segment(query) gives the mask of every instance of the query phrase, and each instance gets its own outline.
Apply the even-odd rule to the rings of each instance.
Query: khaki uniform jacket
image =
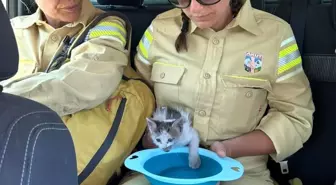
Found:
[[[125,50],[126,38],[126,29],[125,22],[118,17],[111,16],[104,19],[95,27],[90,31],[85,42],[73,49],[71,56],[70,61],[57,70],[48,73],[44,73],[50,62],[55,54],[62,46],[63,39],[67,36],[73,37],[77,35],[94,17],[103,12],[95,7],[87,0],[83,0],[82,12],[80,18],[77,22],[70,23],[58,29],[55,29],[46,23],[42,18],[42,13],[39,8],[33,15],[17,17],[11,20],[18,45],[20,58],[18,73],[12,78],[4,82],[4,92],[10,93],[25,97],[39,102],[46,105],[55,111],[61,116],[71,114],[84,109],[90,109],[102,103],[114,92],[121,80],[124,68],[129,63],[129,52]]]
[[[138,46],[135,61],[137,69],[147,81],[153,84],[158,105],[181,104],[194,113],[193,126],[199,131],[202,142],[209,144],[215,141],[229,139],[256,130],[261,130],[267,134],[275,145],[276,153],[270,155],[278,162],[299,150],[312,133],[312,117],[314,110],[310,86],[302,67],[302,60],[290,25],[276,16],[252,8],[249,0],[247,0],[236,18],[223,30],[216,32],[210,29],[199,29],[192,21],[187,36],[188,52],[183,51],[179,53],[175,50],[175,41],[179,34],[182,26],[181,10],[175,9],[161,14],[154,19],[146,31]],[[241,158],[246,170],[266,164],[267,156]],[[265,116],[267,106],[271,108]]]

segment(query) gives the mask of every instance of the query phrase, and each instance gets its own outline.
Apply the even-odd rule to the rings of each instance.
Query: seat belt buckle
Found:
[[[279,162],[282,175],[283,174],[288,174],[289,172],[288,161],[281,161],[282,162]]]

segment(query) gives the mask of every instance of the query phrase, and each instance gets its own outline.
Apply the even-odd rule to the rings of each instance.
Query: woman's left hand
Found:
[[[217,153],[218,156],[223,157],[227,157],[225,156],[229,157],[229,150],[227,146],[226,146],[224,141],[218,141],[214,142],[210,147],[210,151],[211,150],[216,153]]]

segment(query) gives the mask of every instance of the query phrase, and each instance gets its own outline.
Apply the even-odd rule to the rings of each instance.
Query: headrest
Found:
[[[110,5],[127,6],[132,6],[137,7],[142,6],[143,0],[97,0],[97,2],[101,5]]]
[[[19,58],[18,54],[18,50],[14,34],[7,13],[2,3],[0,1],[0,17],[1,33],[0,48],[0,81],[8,79],[16,74],[18,67]]]

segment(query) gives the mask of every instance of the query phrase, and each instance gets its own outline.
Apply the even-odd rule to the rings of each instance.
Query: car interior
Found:
[[[269,166],[273,178],[281,185],[288,185],[290,179],[298,178],[302,181],[303,185],[334,185],[336,177],[336,97],[336,0],[250,0],[254,8],[262,10],[278,16],[288,22],[292,27],[300,49],[303,60],[303,67],[310,81],[313,94],[313,98],[316,108],[314,115],[313,133],[310,138],[298,152],[279,163],[269,160]],[[173,8],[167,0],[91,0],[96,7],[106,11],[118,11],[126,15],[129,19],[133,27],[131,53],[134,56],[138,44],[146,29],[157,15],[163,12]],[[36,9],[33,3],[34,0],[7,0],[7,9],[8,13],[11,18],[22,15],[28,15],[33,13]],[[117,184],[117,179],[112,177],[109,184],[113,185]],[[6,71],[1,71],[1,73],[6,73]]]

